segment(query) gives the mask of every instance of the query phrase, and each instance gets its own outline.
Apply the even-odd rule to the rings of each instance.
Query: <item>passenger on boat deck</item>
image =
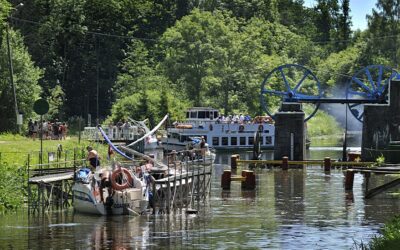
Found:
[[[98,151],[94,150],[91,146],[88,146],[87,149],[88,153],[87,158],[87,160],[89,160],[91,170],[94,171],[96,170],[96,167],[100,166],[100,157],[97,152]]]

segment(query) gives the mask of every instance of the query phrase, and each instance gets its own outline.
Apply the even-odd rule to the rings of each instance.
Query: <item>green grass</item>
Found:
[[[399,249],[400,243],[400,216],[396,216],[396,217],[386,224],[382,230],[381,235],[377,236],[370,241],[369,245],[369,249],[376,250],[382,250]]]
[[[10,134],[0,134],[0,170],[2,174],[0,185],[0,213],[3,213],[15,210],[23,205],[27,195],[27,187],[28,171],[27,164],[29,158],[29,164],[31,168],[36,168],[35,164],[39,164],[40,140],[34,140],[22,136]],[[90,145],[99,152],[100,156],[105,160],[107,152],[107,146],[102,144],[84,141],[79,141],[77,137],[68,137],[67,140],[43,140],[43,162],[47,164],[49,152],[54,154],[57,159],[57,151],[60,144],[62,148],[59,161],[70,160],[74,160],[74,149],[78,160],[86,157],[86,146]]]

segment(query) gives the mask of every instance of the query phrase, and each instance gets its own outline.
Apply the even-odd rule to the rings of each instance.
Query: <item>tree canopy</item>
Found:
[[[400,5],[397,1],[379,0],[368,19],[368,29],[364,31],[351,30],[352,11],[348,0],[318,0],[313,8],[304,7],[304,0],[229,0],[182,1],[178,0],[113,0],[109,1],[89,0],[45,0],[23,1],[24,6],[15,7],[20,2],[0,0],[0,76],[1,112],[6,118],[0,122],[0,131],[9,130],[15,125],[8,67],[6,39],[6,27],[10,26],[11,44],[18,103],[26,118],[32,116],[32,102],[40,97],[48,99],[52,106],[49,118],[62,118],[91,115],[102,120],[116,120],[129,118],[140,119],[146,116],[156,123],[167,111],[172,117],[179,118],[189,106],[211,106],[225,112],[241,112],[255,115],[263,113],[259,100],[260,85],[267,73],[277,66],[288,63],[304,65],[314,72],[325,88],[342,88],[354,72],[370,64],[383,64],[396,68],[398,64],[397,34],[400,28],[398,10]]]

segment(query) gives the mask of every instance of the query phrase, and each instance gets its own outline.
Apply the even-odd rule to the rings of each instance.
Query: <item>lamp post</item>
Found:
[[[12,86],[13,95],[14,103],[15,114],[16,118],[16,123],[18,124],[18,119],[19,115],[18,105],[17,101],[15,84],[14,83],[13,72],[12,53],[11,47],[10,44],[10,20],[12,16],[12,13],[11,13],[8,19],[8,21],[6,27],[6,33],[7,47],[9,67],[10,78],[10,82]],[[23,6],[23,3],[19,3],[15,8],[16,9],[19,7]],[[18,125],[18,131],[20,134],[20,126]]]

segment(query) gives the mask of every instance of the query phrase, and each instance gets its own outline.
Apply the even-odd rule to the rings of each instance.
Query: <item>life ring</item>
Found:
[[[125,168],[121,168],[114,170],[111,175],[111,184],[113,189],[116,190],[122,190],[131,187],[133,183],[133,179],[131,173]],[[117,181],[122,179],[122,180],[123,183],[117,183],[119,182]],[[122,178],[120,179],[121,175],[125,177],[126,178]]]

